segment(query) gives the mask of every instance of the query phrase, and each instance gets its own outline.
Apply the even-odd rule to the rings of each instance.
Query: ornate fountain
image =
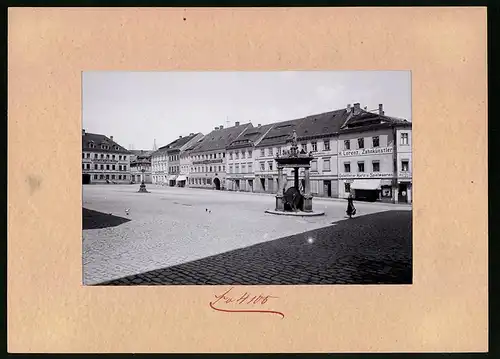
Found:
[[[278,174],[278,189],[275,197],[276,205],[274,211],[270,210],[266,213],[288,215],[309,216],[324,215],[324,212],[313,211],[312,204],[313,197],[310,190],[310,163],[314,158],[311,152],[307,153],[303,150],[299,152],[297,141],[297,135],[294,129],[292,136],[292,141],[290,150],[277,155],[274,160],[277,162]],[[292,168],[294,177],[293,186],[287,189],[285,187],[287,182],[286,173],[284,173],[284,168]],[[299,181],[299,169],[304,168],[304,185],[301,192],[301,187]]]

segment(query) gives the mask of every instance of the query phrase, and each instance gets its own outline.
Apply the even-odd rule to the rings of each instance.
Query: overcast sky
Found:
[[[227,119],[232,127],[235,121],[243,123],[251,122],[255,125],[289,120],[338,109],[357,102],[371,110],[377,109],[379,102],[383,104],[386,115],[404,118],[411,121],[411,74],[407,71],[302,71],[290,72],[83,72],[83,128],[88,132],[114,136],[114,140],[127,149],[152,149],[155,138],[158,148],[183,135],[195,132],[209,133],[215,126],[223,125],[228,128]]]

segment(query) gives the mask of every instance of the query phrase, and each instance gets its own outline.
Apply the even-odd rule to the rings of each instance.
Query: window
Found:
[[[328,171],[332,170],[330,168],[330,159],[324,159],[323,162],[323,169],[324,171]]]
[[[373,172],[379,172],[380,170],[380,165],[379,161],[373,161],[372,164]]]
[[[242,173],[246,173],[246,166],[247,165],[243,164],[241,166],[241,171]]]
[[[212,166],[209,167],[209,172],[212,172]]]
[[[98,165],[96,164],[94,164],[94,169],[97,170],[98,169]]]
[[[311,143],[312,147],[312,151],[315,152],[317,151],[317,142],[313,142]]]
[[[363,149],[364,147],[364,138],[358,138],[358,147],[359,149]]]
[[[364,172],[365,170],[364,166],[364,162],[358,162],[358,172]]]
[[[225,158],[225,153],[222,153],[223,158]]]
[[[241,153],[241,158],[244,159],[245,157],[245,153],[243,150]]]
[[[112,165],[112,170],[115,170],[115,165]]]
[[[124,172],[125,171],[127,171],[127,167],[125,164],[123,167]]]
[[[85,164],[82,164],[82,170],[85,169]]]
[[[101,154],[100,158],[101,156],[101,159],[104,159],[104,154]]]
[[[107,180],[108,178],[109,180],[109,175],[108,174],[105,176]]]
[[[98,158],[98,154],[94,154],[94,158],[97,159]]]
[[[86,156],[87,158],[91,158],[89,157],[91,156],[90,153],[87,153]]]
[[[102,173],[100,176],[100,179],[104,179],[104,175]]]
[[[374,136],[373,138],[372,136],[373,146],[374,148],[379,147],[379,136]]]
[[[317,160],[313,160],[311,163],[311,171],[313,172],[317,172]]]
[[[236,152],[234,153],[235,157],[233,158],[238,159],[239,159],[239,152]]]
[[[233,167],[231,164],[229,167],[229,173],[233,173]]]
[[[119,160],[122,160],[122,156],[120,154],[119,156]]]
[[[252,156],[252,152],[250,149],[248,152],[248,158],[251,158]]]
[[[260,162],[260,165],[261,171],[265,171],[265,162]]]
[[[345,192],[348,193],[350,192],[350,183],[345,182],[344,185]]]
[[[268,150],[268,156],[273,156],[273,150],[274,149],[270,148]]]
[[[260,151],[260,155],[261,157],[265,156],[265,149],[261,149]]]
[[[409,171],[409,161],[407,160],[403,160],[401,163],[401,167],[403,172],[405,172]]]
[[[88,167],[86,168],[90,170],[91,167],[90,164],[85,165]]]
[[[106,158],[109,159],[110,157],[109,153],[108,155],[107,153]]]
[[[236,164],[235,167],[235,173],[239,173],[239,164]]]
[[[401,133],[401,140],[400,144],[403,145],[408,145],[408,133]]]
[[[113,153],[112,158],[113,159],[115,159],[115,155]]]
[[[98,175],[94,175],[94,179],[98,179]]]
[[[273,169],[273,162],[271,161],[268,162],[269,171],[272,171]]]
[[[249,163],[248,166],[248,172],[251,173],[252,173],[253,169],[252,171],[252,163]]]
[[[104,169],[104,165],[101,164],[101,168],[99,169],[103,170]]]
[[[330,142],[329,140],[325,140],[324,143],[323,147],[324,151],[330,151]]]
[[[122,158],[125,160],[128,158],[125,156]]]
[[[307,152],[307,143],[302,143],[301,145],[301,149]]]
[[[115,179],[115,175],[112,175],[111,178],[112,179],[114,180]]]
[[[350,148],[350,140],[344,140],[344,148],[345,150],[349,150]]]

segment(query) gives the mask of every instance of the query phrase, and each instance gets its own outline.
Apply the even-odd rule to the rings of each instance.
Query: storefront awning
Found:
[[[357,179],[355,180],[354,180],[350,187],[351,189],[358,190],[375,190],[380,189],[381,181],[380,179]]]
[[[169,182],[170,181],[172,181],[176,180],[176,176],[174,175],[172,175],[168,177]]]
[[[186,181],[186,177],[182,175],[181,175],[177,177],[176,181],[178,182],[182,181]]]

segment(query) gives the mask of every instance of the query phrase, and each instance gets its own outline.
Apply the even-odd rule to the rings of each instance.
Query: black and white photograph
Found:
[[[411,71],[360,71],[172,72],[83,71],[82,76],[82,246],[83,284],[93,286],[212,285],[309,285],[412,284],[412,114]]]

